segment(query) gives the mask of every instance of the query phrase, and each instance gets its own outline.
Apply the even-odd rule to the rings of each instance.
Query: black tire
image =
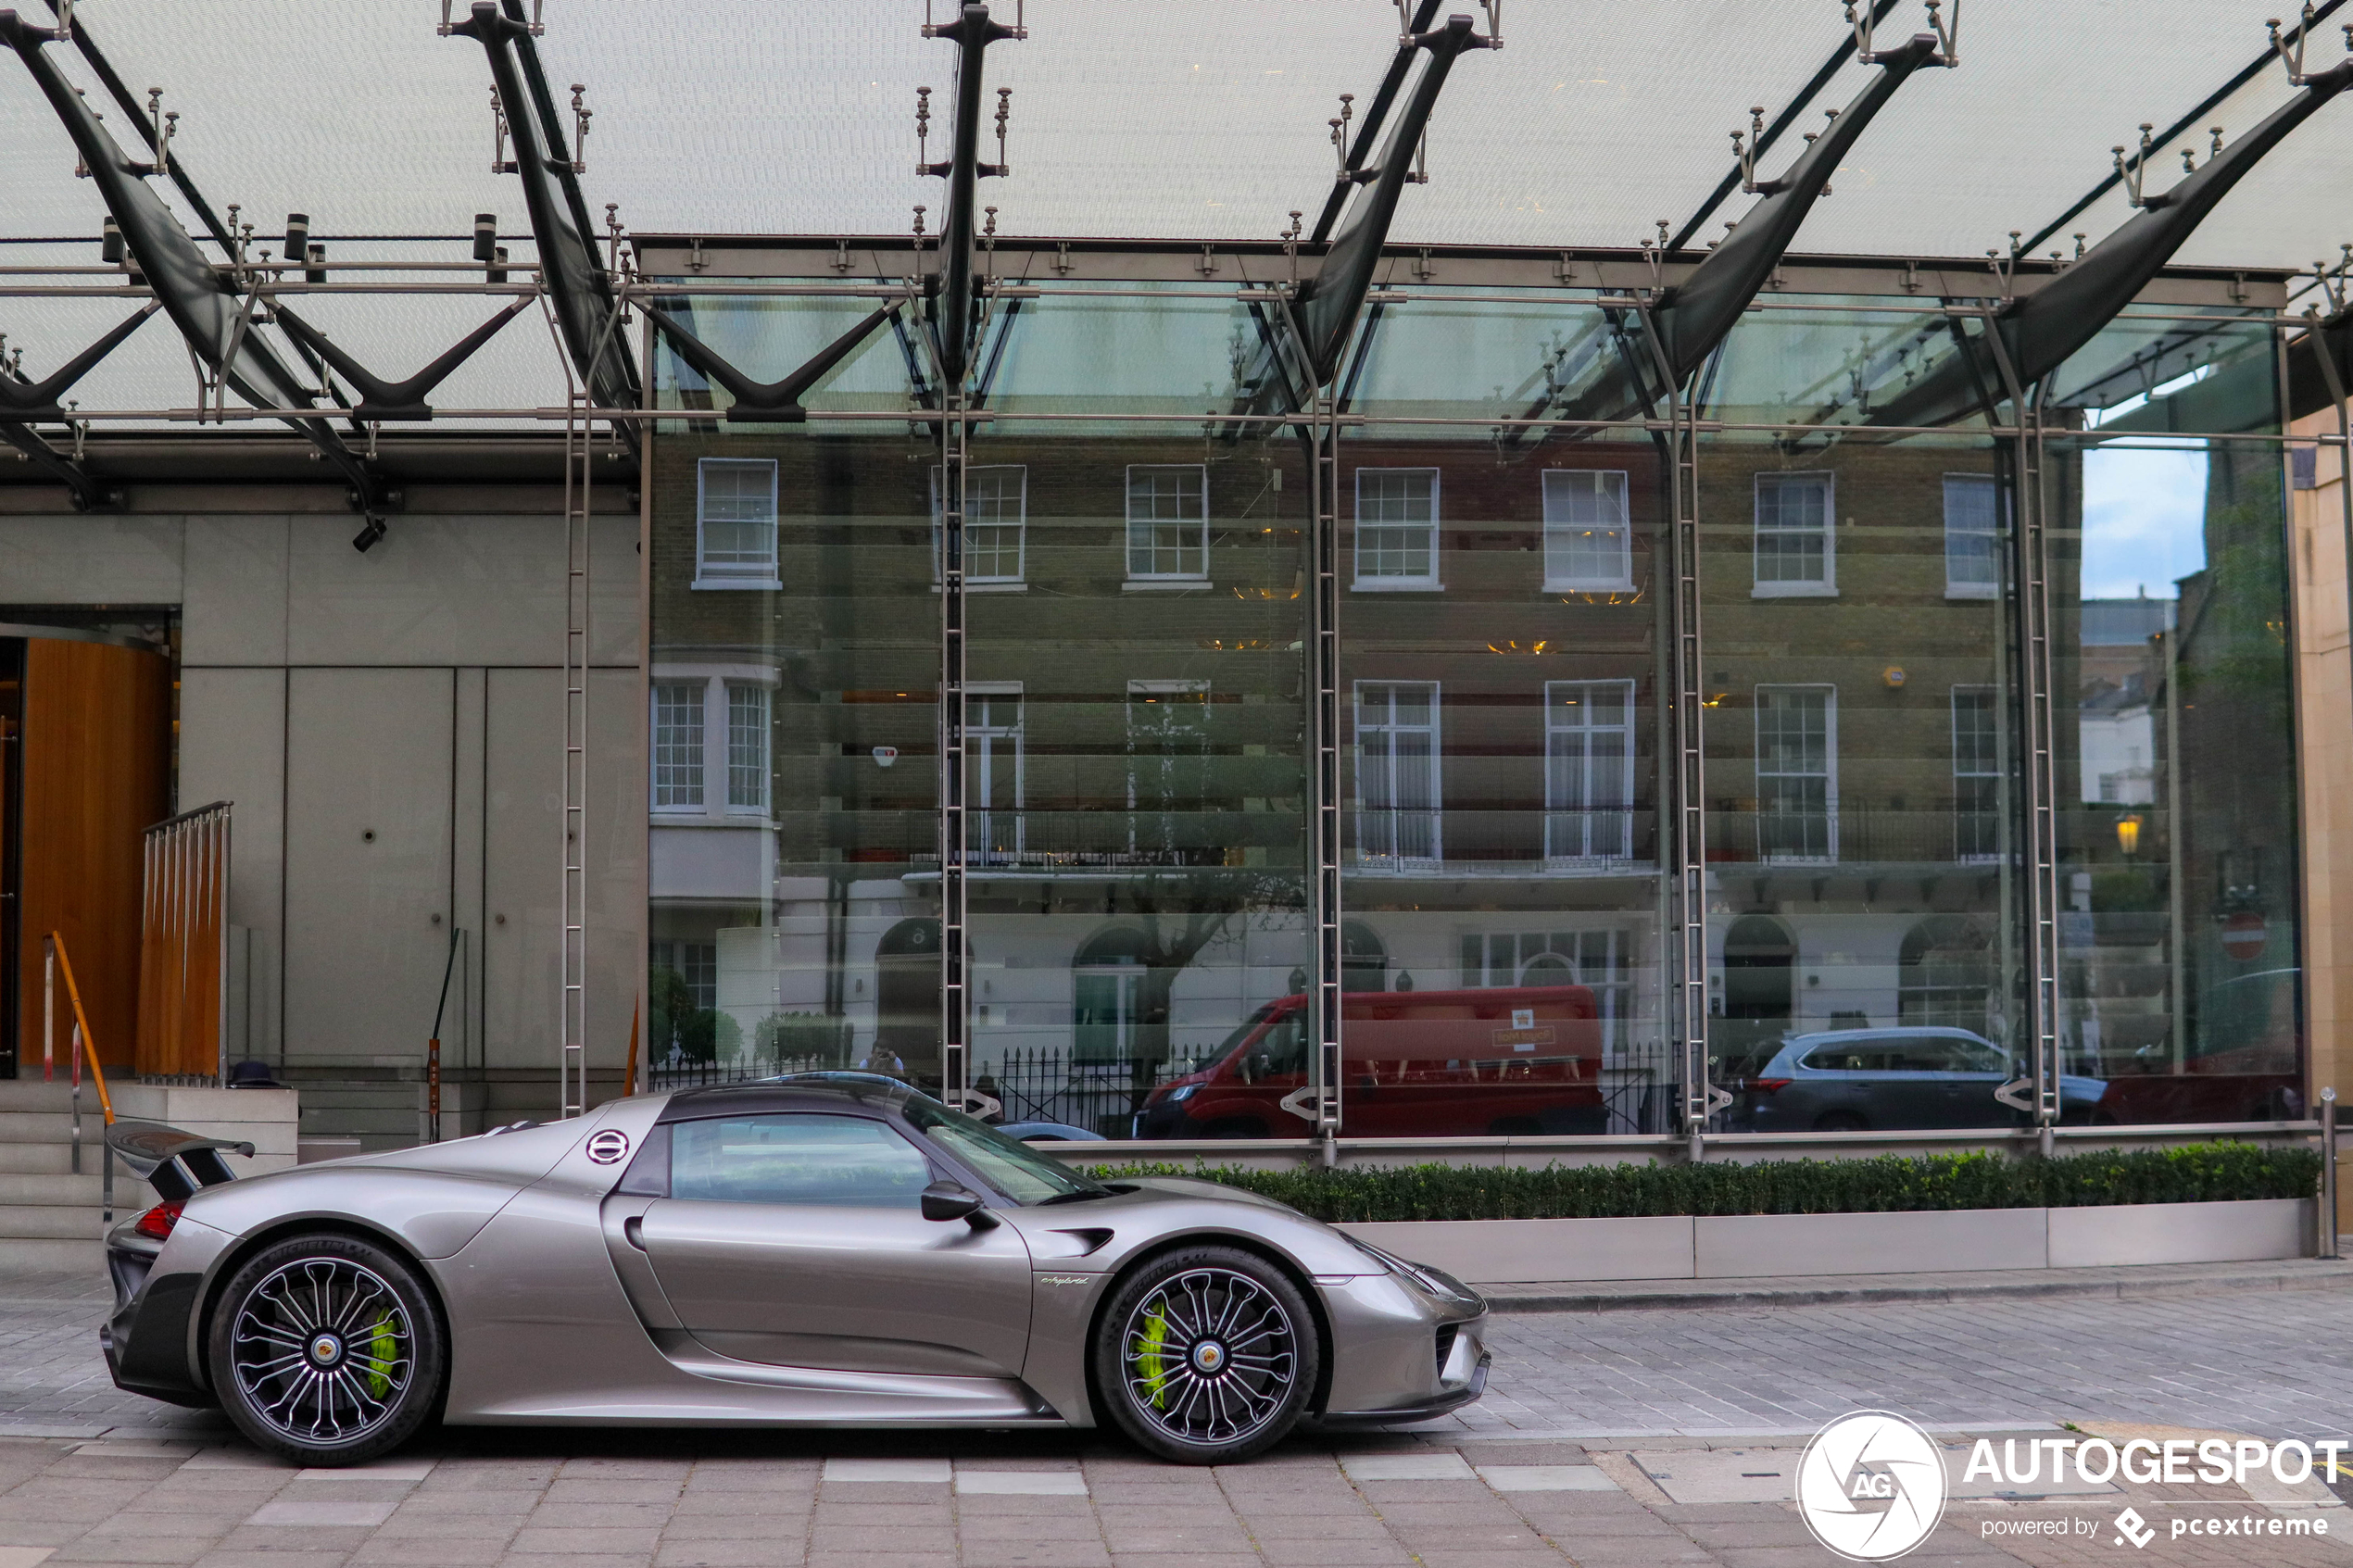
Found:
[[[1818,1132],[1848,1132],[1868,1130],[1868,1123],[1862,1115],[1851,1111],[1830,1111],[1817,1118],[1814,1128]]]
[[[1267,1135],[1267,1129],[1263,1122],[1250,1118],[1228,1118],[1210,1123],[1200,1135],[1206,1139],[1227,1139],[1261,1138]]]
[[[352,1466],[380,1457],[408,1441],[433,1414],[440,1397],[447,1361],[446,1332],[433,1298],[410,1263],[385,1247],[342,1233],[289,1237],[255,1254],[233,1273],[216,1303],[208,1337],[208,1371],[220,1406],[249,1441],[276,1457],[315,1467]]]
[[[1526,1116],[1511,1116],[1496,1119],[1491,1123],[1489,1131],[1491,1135],[1541,1135],[1543,1130],[1541,1123],[1537,1118]]]
[[[1287,1436],[1304,1413],[1322,1370],[1323,1348],[1312,1311],[1284,1273],[1255,1255],[1234,1248],[1212,1245],[1189,1248],[1152,1259],[1114,1288],[1098,1322],[1090,1357],[1101,1401],[1117,1427],[1146,1451],[1174,1463],[1232,1463],[1259,1454]]]

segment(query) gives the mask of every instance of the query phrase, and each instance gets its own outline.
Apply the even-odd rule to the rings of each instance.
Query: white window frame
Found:
[[[1584,864],[1623,861],[1631,858],[1635,765],[1634,681],[1628,679],[1553,681],[1545,683],[1545,857],[1551,863]],[[1617,697],[1623,722],[1615,725],[1572,724],[1560,722],[1575,694],[1592,693],[1607,687]],[[1568,735],[1583,742],[1579,771],[1584,806],[1567,805],[1559,787],[1561,766],[1555,748]],[[1620,736],[1623,749],[1616,762],[1594,762],[1590,739],[1598,734]],[[1592,806],[1598,784],[1614,784],[1619,804]],[[1615,816],[1615,827],[1604,819]]]
[[[1992,600],[1999,597],[2002,571],[2000,553],[2001,496],[1995,477],[1986,474],[1949,472],[1943,475],[1945,580],[1944,596],[1949,600]],[[1994,575],[1991,582],[1978,582],[1955,577],[1956,557],[1955,543],[1963,539],[1984,539]],[[1957,484],[1972,489],[1982,487],[1991,497],[1986,529],[1957,528],[1954,503]]]
[[[1366,867],[1434,867],[1444,860],[1441,685],[1437,682],[1397,680],[1361,680],[1354,683],[1352,694],[1355,758],[1355,845],[1359,862]],[[1427,806],[1398,806],[1398,760],[1395,736],[1409,731],[1427,734]],[[1427,693],[1428,719],[1426,726],[1401,725],[1394,721],[1396,691],[1411,687]],[[1427,850],[1419,853],[1400,853],[1396,848],[1407,818],[1426,817]],[[1389,804],[1368,804],[1365,786],[1368,776],[1378,778]],[[1382,693],[1382,718],[1367,721],[1367,693]],[[1377,852],[1367,848],[1369,826],[1390,848]],[[1367,734],[1383,737],[1378,756],[1367,756]]]
[[[1965,852],[1960,847],[1961,828],[1960,779],[1994,779],[1994,812],[2002,810],[2000,782],[2005,774],[2002,743],[2002,717],[1996,685],[1967,684],[1951,686],[1948,700],[1952,753],[1951,764],[1956,785],[1956,861],[1964,864],[1995,864],[2001,860],[1998,826],[1994,848]],[[1994,753],[1988,767],[1964,770],[1961,720],[1963,697],[1986,699],[1991,717]]]
[[[724,810],[729,816],[750,815],[765,819],[771,814],[774,687],[767,683],[736,680],[720,680],[712,696],[719,707],[724,735],[726,775]],[[754,754],[748,759],[739,755],[738,696],[758,696]],[[751,786],[748,791],[738,787],[748,774]]]
[[[649,775],[648,800],[651,811],[658,816],[704,816],[711,797],[707,679],[691,677],[655,680],[649,683],[648,734]],[[662,741],[664,694],[688,694],[678,701],[691,710],[691,721],[679,726],[691,748],[691,764],[684,759],[665,759]],[[665,766],[692,766],[694,778],[692,800],[664,800],[663,771]]]
[[[1753,718],[1757,807],[1758,854],[1760,862],[1775,864],[1832,864],[1839,859],[1839,813],[1838,690],[1834,684],[1812,683],[1784,683],[1755,685]],[[1763,721],[1768,694],[1817,693],[1823,697],[1824,736],[1823,771],[1819,772],[1767,771]],[[1823,815],[1825,822],[1825,852],[1818,854],[1768,853],[1764,841],[1764,822],[1767,816],[1765,781],[1768,779],[1821,779],[1823,783]]]
[[[1440,572],[1442,470],[1432,467],[1397,468],[1360,467],[1353,473],[1354,508],[1352,588],[1357,592],[1435,591],[1443,589]],[[1403,531],[1426,526],[1429,571],[1422,575],[1366,573],[1365,566],[1365,477],[1368,474],[1427,474],[1429,482],[1429,519],[1425,526],[1407,522],[1374,522],[1370,528]]]
[[[1752,521],[1752,597],[1829,597],[1837,596],[1836,577],[1837,501],[1835,472],[1829,470],[1768,470],[1755,474]],[[1821,541],[1822,576],[1818,580],[1767,580],[1760,574],[1768,534],[1783,537],[1818,531]],[[1768,489],[1778,490],[1791,482],[1819,482],[1823,487],[1822,513],[1817,529],[1764,527],[1763,497]]]
[[[1626,470],[1545,470],[1541,476],[1543,518],[1544,586],[1547,591],[1630,591],[1633,586],[1629,482]],[[1602,510],[1607,512],[1614,498],[1615,522],[1579,523],[1566,515],[1576,486],[1571,481],[1583,481],[1588,494],[1603,498]],[[1578,541],[1600,535],[1599,543],[1587,546],[1606,555],[1611,570],[1581,576],[1567,568]]]
[[[665,823],[696,822],[716,826],[774,822],[774,707],[778,680],[775,671],[756,665],[701,665],[657,666],[648,682],[648,809],[653,820]],[[687,687],[696,690],[701,783],[700,797],[692,804],[660,805],[659,752],[654,729],[662,690]],[[756,763],[761,786],[759,804],[738,803],[736,797],[733,698],[736,691],[753,687],[764,692],[767,721],[761,734],[761,753]]]
[[[1134,584],[1202,583],[1209,580],[1209,546],[1207,465],[1178,464],[1135,464],[1126,466],[1124,477],[1124,502],[1126,523],[1125,545],[1126,581]],[[1137,517],[1135,483],[1139,474],[1190,474],[1199,483],[1199,509],[1197,518],[1163,519],[1156,516]],[[1173,525],[1181,535],[1193,534],[1192,541],[1176,546],[1180,565],[1189,552],[1196,556],[1199,570],[1165,571],[1138,569],[1139,528],[1143,533],[1142,550],[1145,560],[1151,561],[1161,547],[1153,536],[1156,530]]]
[[[973,827],[969,855],[975,864],[1016,864],[1026,850],[1026,701],[1022,682],[967,682],[966,752],[971,781],[967,788],[967,812]],[[1012,800],[993,799],[994,761],[1003,746],[1012,751]],[[1001,811],[1011,818],[1008,847],[992,848],[994,813]],[[980,719],[972,698],[988,702],[988,718]],[[1000,703],[1010,708],[1010,723],[1000,713]]]
[[[1020,464],[968,465],[964,470],[967,483],[965,529],[966,558],[965,584],[968,591],[996,592],[1026,591],[1026,464]],[[1010,574],[1000,572],[982,573],[974,571],[974,523],[970,513],[972,479],[978,474],[1017,473],[1018,516],[1011,525],[1014,532],[1014,571]],[[935,587],[940,583],[943,545],[942,468],[937,464],[931,468],[932,558]],[[1001,521],[982,525],[995,530],[1009,526]],[[992,548],[992,554],[1001,556],[1001,546]]]
[[[774,459],[727,458],[704,458],[698,459],[696,572],[691,587],[699,590],[724,590],[777,591],[781,589],[778,560],[777,463]],[[767,547],[764,560],[750,562],[713,562],[709,556],[708,480],[715,470],[741,471],[764,469],[767,481]],[[739,524],[745,520],[720,520]]]

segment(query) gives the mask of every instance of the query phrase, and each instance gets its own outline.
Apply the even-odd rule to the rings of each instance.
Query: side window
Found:
[[[1852,1044],[1817,1048],[1805,1059],[1804,1065],[1812,1070],[1841,1072],[1882,1072],[1890,1070],[1891,1064],[1888,1053],[1881,1048],[1866,1048]]]
[[[1307,1066],[1303,1024],[1305,1014],[1303,1010],[1292,1010],[1286,1013],[1271,1026],[1252,1054],[1263,1055],[1266,1062],[1265,1073],[1269,1077],[1295,1076],[1306,1073]]]
[[[773,1114],[683,1122],[672,1124],[671,1196],[684,1200],[912,1209],[933,1176],[925,1155],[887,1124],[856,1117],[822,1114]]]

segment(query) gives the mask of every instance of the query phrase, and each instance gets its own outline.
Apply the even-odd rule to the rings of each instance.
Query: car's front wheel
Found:
[[[1284,1437],[1300,1420],[1319,1377],[1322,1351],[1314,1317],[1299,1290],[1283,1273],[1252,1253],[1227,1246],[1188,1248],[1152,1260],[1116,1287],[1099,1323],[1093,1352],[1097,1383],[1114,1423],[1141,1447],[1164,1460],[1200,1464],[1231,1462],[1256,1455]]]
[[[220,1297],[210,1323],[208,1370],[224,1411],[253,1444],[281,1458],[313,1466],[347,1466],[374,1459],[407,1441],[433,1413],[447,1363],[446,1338],[433,1299],[413,1268],[388,1248],[346,1234],[320,1234],[293,1237],[264,1248],[237,1270]]]

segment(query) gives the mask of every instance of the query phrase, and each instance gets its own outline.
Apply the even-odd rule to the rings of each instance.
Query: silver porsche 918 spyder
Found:
[[[311,1466],[355,1464],[393,1449],[428,1423],[1089,1428],[1109,1420],[1147,1450],[1176,1462],[1227,1462],[1262,1451],[1302,1424],[1396,1424],[1477,1399],[1486,1385],[1485,1302],[1453,1278],[1379,1252],[1281,1205],[1202,1181],[1162,1179],[1097,1182],[899,1083],[859,1074],[810,1074],[612,1101],[579,1119],[231,1181],[216,1143],[160,1127],[117,1144],[167,1199],[108,1237],[118,1306],[101,1337],[118,1386],[168,1401],[218,1405],[261,1449]]]

